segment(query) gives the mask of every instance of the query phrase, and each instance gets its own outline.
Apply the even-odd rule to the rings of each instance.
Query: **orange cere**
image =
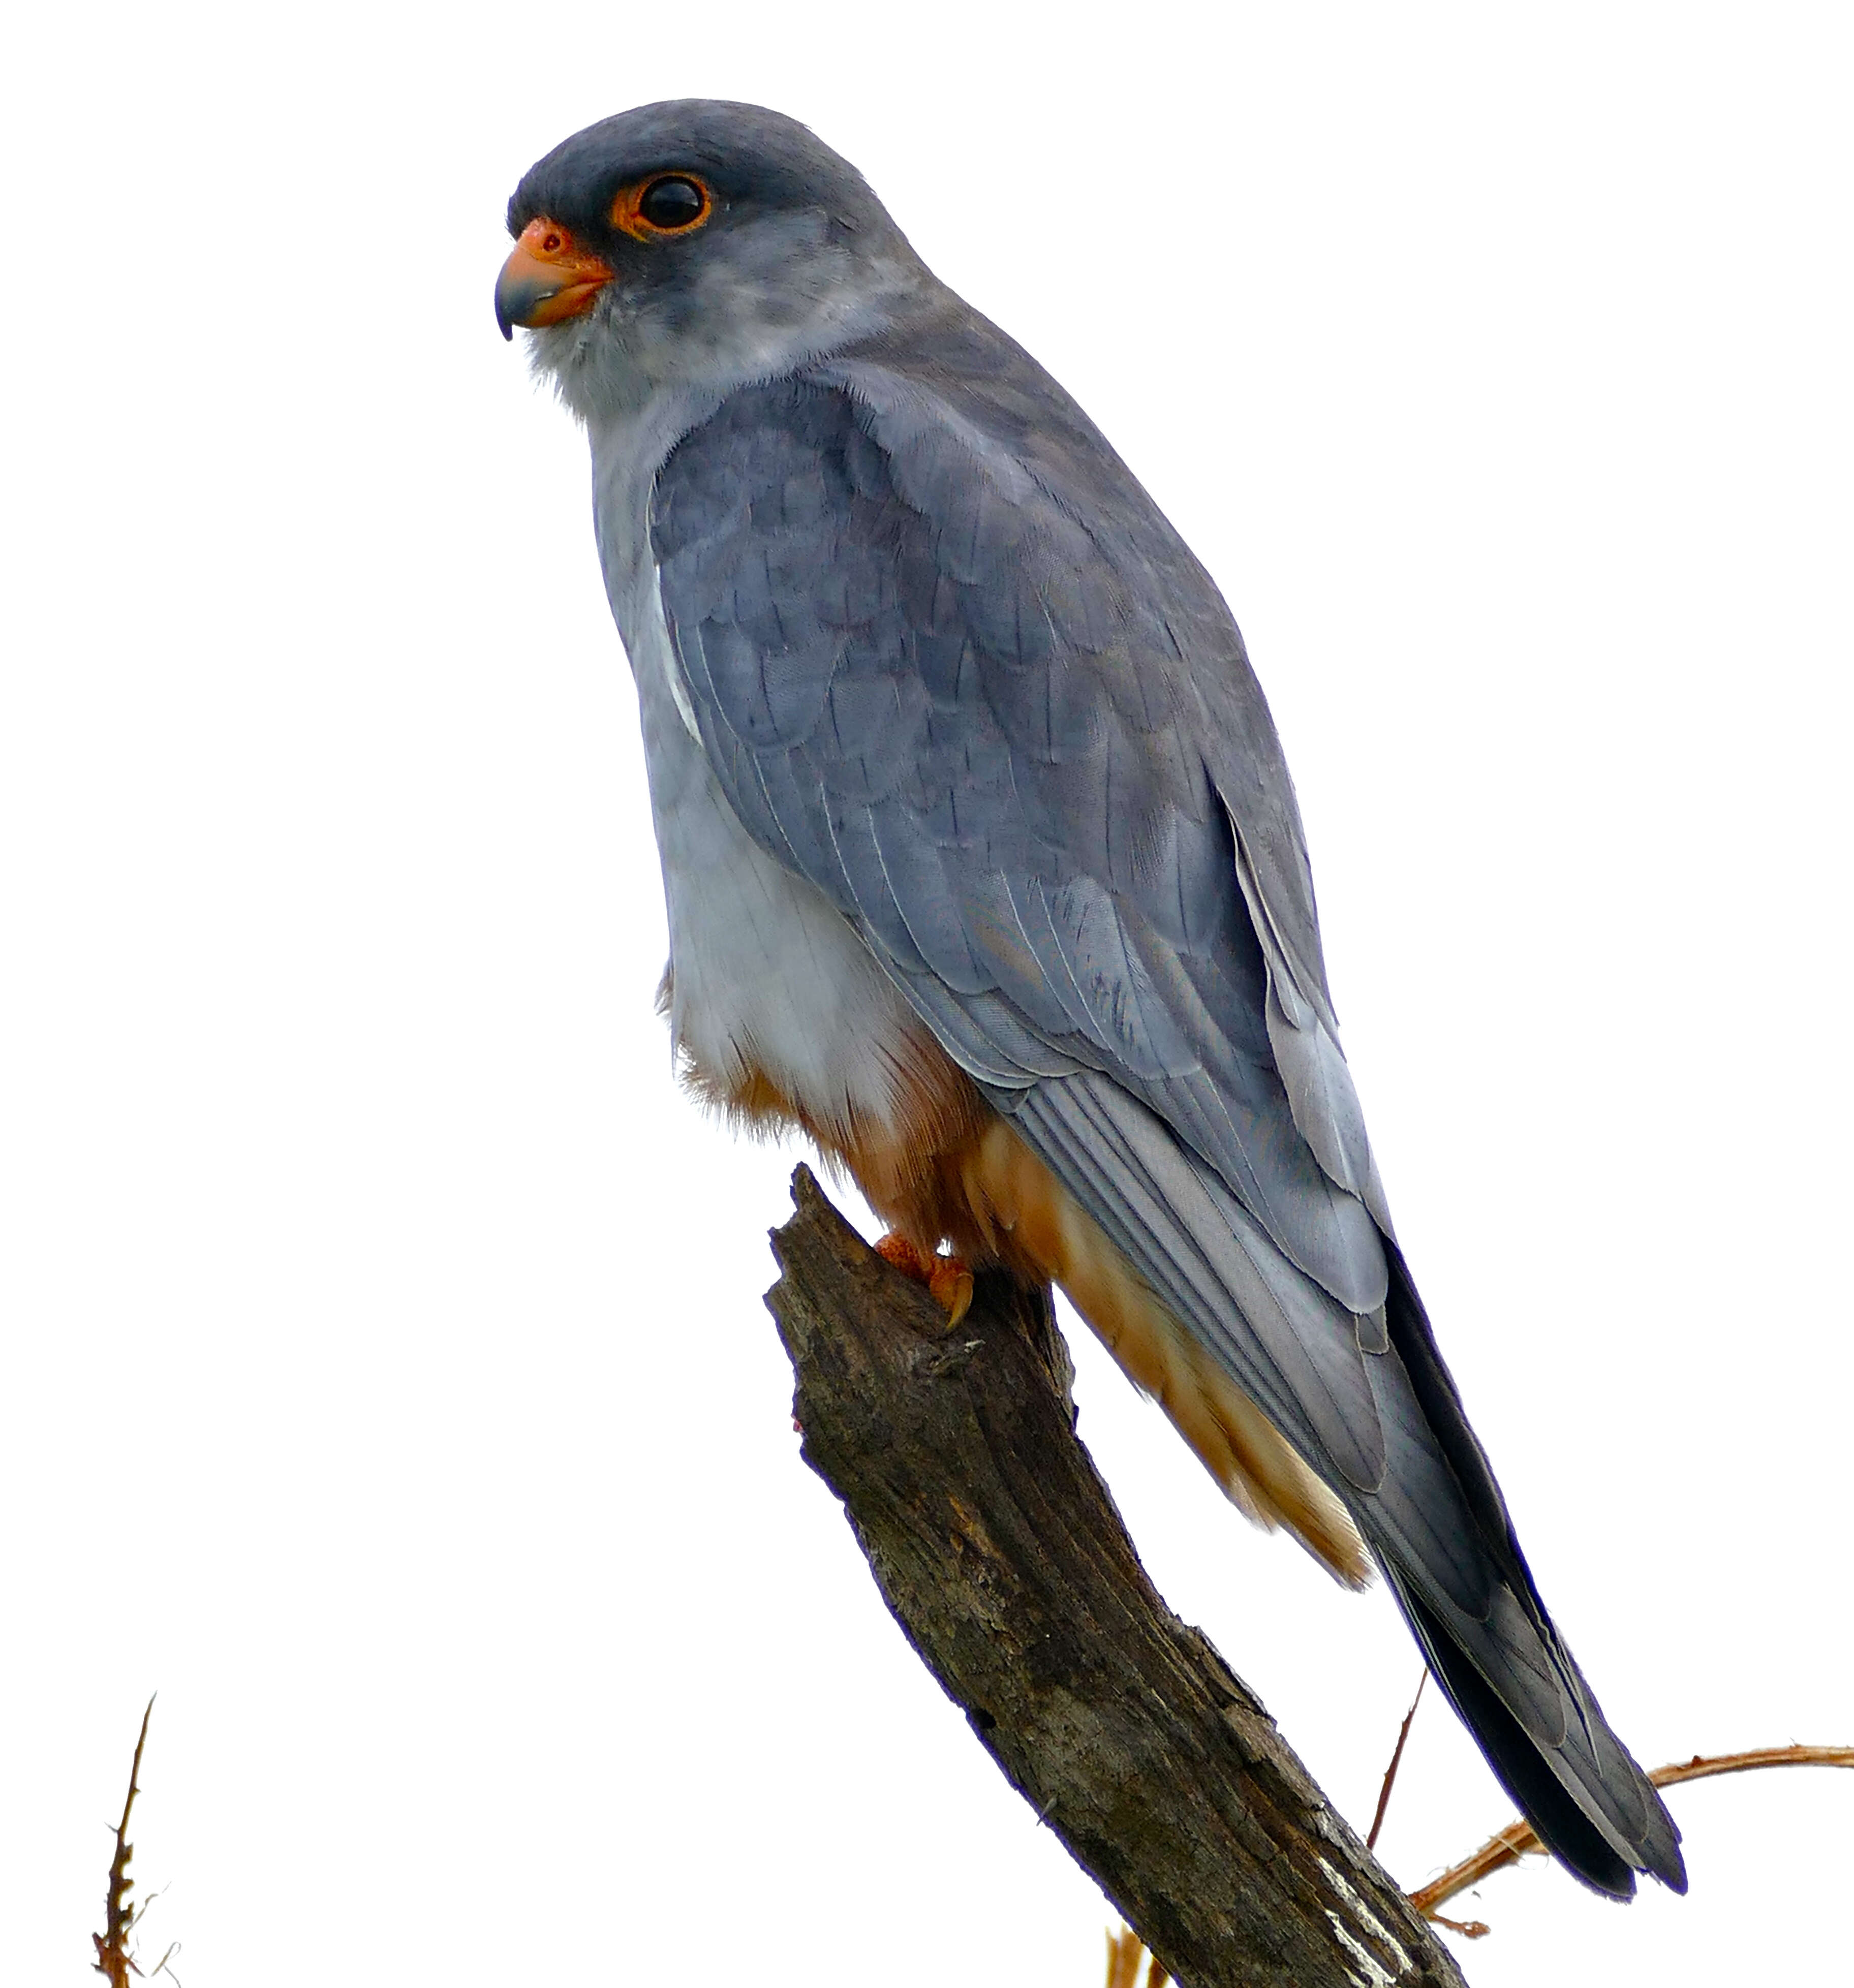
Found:
[[[528,223],[505,263],[497,286],[499,310],[506,323],[535,328],[558,323],[588,310],[602,287],[612,279],[613,270],[601,256],[579,248],[568,230],[543,215]]]

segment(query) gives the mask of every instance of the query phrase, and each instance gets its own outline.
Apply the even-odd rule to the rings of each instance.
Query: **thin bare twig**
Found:
[[[1439,1908],[1491,1873],[1514,1863],[1525,1854],[1542,1853],[1542,1845],[1530,1824],[1521,1821],[1509,1826],[1428,1885],[1409,1894],[1410,1902],[1424,1917],[1477,1939],[1490,1929],[1481,1922],[1460,1923],[1443,1918]],[[1809,1766],[1854,1767],[1854,1748],[1798,1745],[1713,1756],[1698,1756],[1653,1770],[1648,1778],[1659,1788],[1709,1777],[1772,1767]]]
[[[1429,1915],[1432,1922],[1470,1939],[1477,1939],[1486,1936],[1492,1929],[1487,1923],[1479,1920],[1460,1921],[1437,1912]]]
[[[1123,1925],[1118,1933],[1109,1930],[1107,1937],[1108,1956],[1106,1988],[1138,1988],[1141,1962],[1143,1958],[1147,1964],[1145,1988],[1166,1988],[1172,1978],[1161,1961],[1146,1949],[1134,1928]]]
[[[1375,1851],[1411,1728],[1429,1674],[1426,1665],[1421,1675],[1409,1709],[1402,1723],[1393,1751],[1383,1778],[1374,1815],[1365,1840],[1367,1848]]]
[[[97,1956],[93,1970],[105,1976],[111,1988],[129,1988],[129,1976],[142,1973],[128,1950],[128,1940],[140,1915],[140,1909],[130,1906],[128,1898],[134,1882],[127,1874],[134,1851],[127,1834],[134,1803],[139,1793],[138,1777],[154,1698],[151,1696],[145,1709],[133,1757],[130,1780],[121,1817],[115,1831],[116,1847],[110,1865],[106,1901],[106,1929],[103,1933],[92,1935]]]
[[[1137,1933],[1132,1928],[1123,1925],[1118,1932],[1110,1930],[1107,1935],[1107,1966],[1105,1988],[1135,1988],[1141,1958],[1145,1950]]]
[[[1649,1779],[1659,1788],[1715,1776],[1779,1767],[1814,1765],[1854,1768],[1854,1746],[1795,1746],[1758,1750],[1727,1756],[1703,1756],[1696,1754],[1688,1761],[1669,1764],[1653,1772]]]

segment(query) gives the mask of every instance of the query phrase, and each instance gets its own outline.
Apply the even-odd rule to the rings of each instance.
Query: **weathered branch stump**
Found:
[[[796,1216],[772,1239],[782,1276],[766,1298],[793,1366],[804,1457],[838,1496],[885,1601],[911,1642],[1009,1779],[1186,1988],[1417,1988],[1462,1983],[1451,1956],[1312,1781],[1258,1702],[1200,1633],[1172,1615],[1145,1574],[1113,1503],[1075,1432],[1070,1361],[1046,1297],[1023,1293],[1005,1278],[981,1278],[971,1310],[955,1329],[928,1293],[878,1258],[848,1227],[801,1166],[793,1179]]]

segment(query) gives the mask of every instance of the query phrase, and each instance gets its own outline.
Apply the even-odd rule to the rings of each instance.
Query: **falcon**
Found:
[[[1628,1898],[1640,1871],[1684,1890],[1679,1831],[1615,1733],[1545,1610],[1399,1247],[1338,1033],[1300,814],[1281,747],[1236,624],[1209,576],[1084,413],[1029,355],[933,276],[855,169],[792,119],[746,104],[682,100],[627,111],[570,137],[526,174],[512,200],[496,311],[590,436],[596,538],[610,604],[635,677],[671,945],[660,999],[688,1087],[739,1124],[799,1128],[891,1228],[883,1248],[959,1311],[976,1266],[1059,1287],[1246,1514],[1291,1532],[1344,1584],[1362,1586],[1375,1562],[1446,1694],[1548,1848],[1592,1888]]]

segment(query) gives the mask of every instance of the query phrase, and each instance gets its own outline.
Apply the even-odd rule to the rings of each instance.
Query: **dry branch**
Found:
[[[1189,1987],[1461,1988],[1453,1959],[1308,1777],[1259,1703],[1200,1634],[1172,1617],[1146,1577],[1109,1496],[1074,1431],[1071,1367],[1047,1300],[982,1277],[971,1309],[955,1329],[934,1300],[861,1242],[800,1167],[793,1180],[797,1215],[773,1238],[782,1276],[767,1298],[794,1369],[804,1458],[839,1496],[885,1599],[912,1643],[1011,1783],[1098,1883],[1172,1976]]]
[[[1142,1962],[1145,1963],[1144,1988],[1167,1988],[1168,1976],[1162,1963],[1149,1952],[1132,1928],[1123,1925],[1117,1932],[1110,1929],[1107,1936],[1108,1957],[1105,1988],[1140,1988]]]
[[[1493,1872],[1517,1861],[1523,1855],[1542,1853],[1542,1846],[1530,1824],[1521,1820],[1509,1826],[1426,1886],[1410,1895],[1411,1902],[1423,1915],[1478,1938],[1488,1930],[1480,1921],[1463,1925],[1443,1919],[1438,1909]],[[1686,1762],[1671,1763],[1652,1771],[1648,1777],[1659,1788],[1703,1778],[1774,1767],[1805,1766],[1854,1767],[1854,1747],[1791,1746],[1713,1756],[1695,1756]]]
[[[1429,1674],[1426,1665],[1421,1675],[1409,1710],[1401,1724],[1393,1751],[1384,1775],[1372,1819],[1365,1838],[1367,1848],[1375,1851],[1388,1810],[1411,1729]]]
[[[104,1976],[112,1988],[129,1988],[129,1974],[141,1973],[129,1949],[129,1942],[140,1913],[128,1901],[135,1882],[127,1875],[134,1851],[128,1834],[134,1804],[140,1791],[138,1779],[154,1701],[152,1696],[146,1706],[134,1754],[129,1786],[120,1821],[115,1830],[115,1848],[110,1865],[106,1898],[106,1926],[103,1933],[92,1935],[97,1956],[92,1970]]]

